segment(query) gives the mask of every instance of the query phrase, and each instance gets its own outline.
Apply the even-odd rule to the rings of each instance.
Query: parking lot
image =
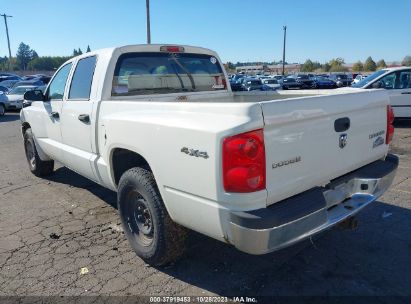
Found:
[[[295,246],[265,256],[251,256],[240,252],[229,246],[192,232],[189,238],[187,254],[178,263],[162,268],[149,267],[132,252],[123,234],[116,208],[116,194],[109,191],[65,168],[60,168],[48,179],[39,179],[30,174],[25,159],[19,125],[19,113],[7,113],[0,120],[0,296],[47,295],[65,296],[80,295],[198,295],[247,296],[282,295],[327,296],[334,295],[411,296],[411,122],[397,123],[392,151],[400,156],[400,166],[393,186],[384,196],[360,213],[358,217],[359,227],[354,231],[336,228],[321,235],[313,240],[308,240]],[[379,302],[392,302],[392,297],[382,297]]]

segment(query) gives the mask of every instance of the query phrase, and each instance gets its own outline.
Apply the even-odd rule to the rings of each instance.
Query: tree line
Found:
[[[8,56],[0,57],[0,71],[8,71],[10,63],[10,70],[15,71],[27,71],[25,70],[34,71],[39,70],[50,71],[55,70],[61,66],[64,62],[73,57],[83,54],[82,50],[80,48],[74,49],[72,54],[69,56],[39,56],[35,50],[30,48],[30,46],[22,42],[21,42],[19,46],[15,57],[12,57],[10,62]],[[91,52],[90,46],[87,46],[86,52]]]
[[[301,69],[302,72],[312,72],[316,71],[327,72],[347,72],[350,70],[345,65],[344,59],[340,58],[335,58],[326,63],[322,64],[316,61],[312,61],[309,59],[306,60],[304,64],[302,64]],[[364,62],[358,61],[352,66],[352,71],[357,72],[372,72],[381,69],[388,67],[384,59],[375,62],[370,55]],[[411,56],[405,56],[401,63],[402,66],[411,66]]]

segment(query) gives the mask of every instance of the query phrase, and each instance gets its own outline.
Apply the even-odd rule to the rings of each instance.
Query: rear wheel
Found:
[[[118,208],[125,232],[127,238],[136,254],[149,264],[160,266],[176,260],[184,253],[185,245],[186,229],[173,222],[168,214],[160,195],[153,174],[149,171],[142,168],[132,168],[125,172],[121,177],[118,188]]]
[[[3,116],[5,113],[5,106],[2,104],[0,104],[0,116]]]
[[[54,160],[46,161],[42,161],[39,156],[34,142],[34,138],[30,128],[25,131],[24,136],[24,144],[26,157],[29,165],[30,170],[35,176],[41,177],[51,175],[54,169]]]

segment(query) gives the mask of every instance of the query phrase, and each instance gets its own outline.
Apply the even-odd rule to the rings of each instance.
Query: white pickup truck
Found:
[[[233,245],[240,250],[252,254],[263,254],[288,246],[349,218],[383,194],[392,183],[398,164],[398,157],[388,154],[388,145],[393,135],[393,113],[384,90],[337,95],[295,98],[279,95],[242,94],[236,97],[231,91],[226,73],[217,54],[211,50],[189,46],[153,45],[119,47],[90,52],[67,61],[55,74],[44,93],[35,90],[25,93],[25,99],[32,101],[32,105],[20,111],[25,150],[30,169],[37,177],[52,174],[55,161],[118,193],[118,208],[127,238],[138,255],[150,264],[160,265],[172,261],[182,254],[187,228]]]

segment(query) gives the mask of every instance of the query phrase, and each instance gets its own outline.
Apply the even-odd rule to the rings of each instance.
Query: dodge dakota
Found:
[[[231,90],[227,74],[217,54],[209,49],[182,45],[160,45],[152,44],[103,49],[72,58],[58,69],[44,92],[37,90],[27,92],[24,97],[33,103],[21,111],[21,121],[25,152],[30,170],[37,176],[51,175],[56,161],[103,186],[117,192],[119,212],[126,236],[137,255],[150,264],[161,265],[174,260],[183,253],[185,236],[190,229],[230,244],[242,251],[252,254],[264,254],[287,246],[309,237],[351,217],[382,195],[392,183],[398,164],[398,157],[387,153],[393,134],[393,114],[385,90],[379,90],[328,96],[292,97],[283,95],[242,93],[236,96]]]

